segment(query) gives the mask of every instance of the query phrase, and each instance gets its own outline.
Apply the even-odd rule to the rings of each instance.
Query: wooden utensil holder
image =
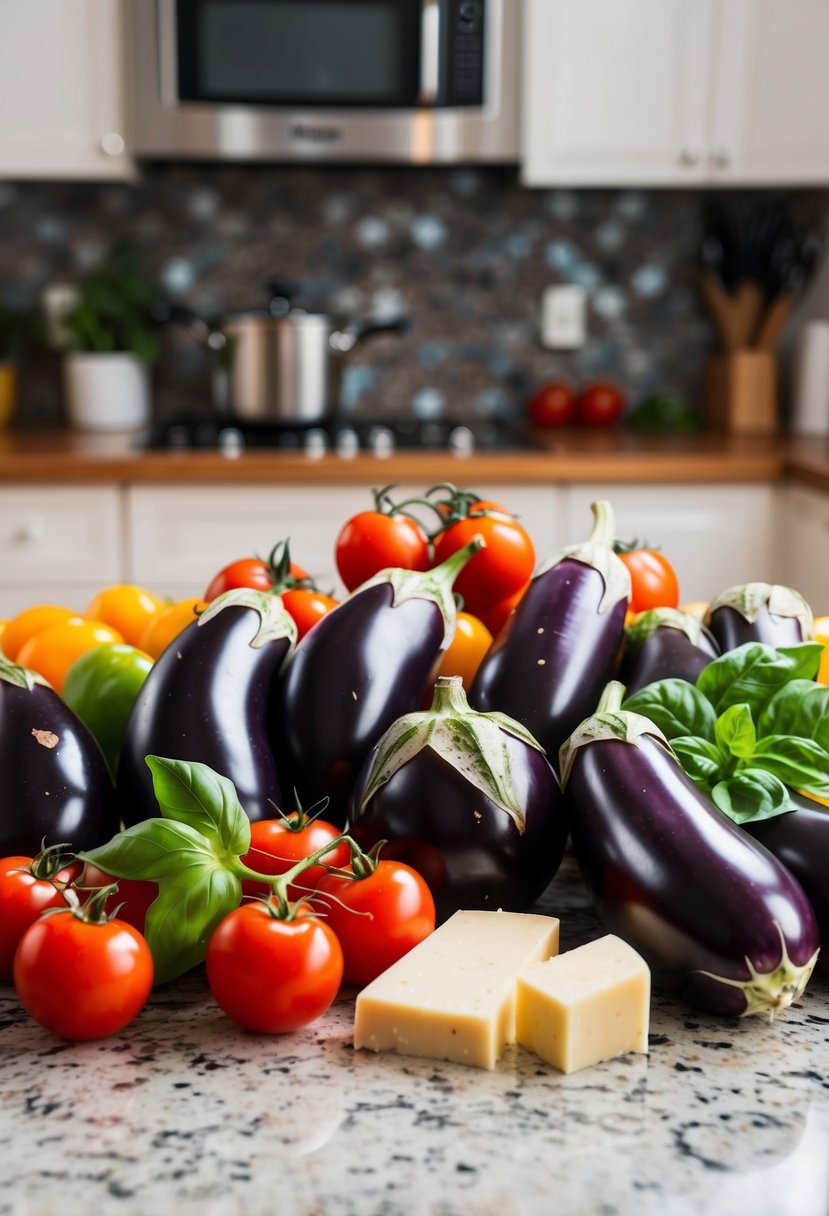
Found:
[[[771,351],[754,349],[737,349],[712,358],[709,363],[707,392],[709,419],[714,428],[733,434],[758,435],[770,435],[778,432],[777,389],[777,371],[775,355]]]

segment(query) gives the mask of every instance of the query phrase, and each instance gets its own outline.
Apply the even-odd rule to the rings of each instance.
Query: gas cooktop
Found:
[[[394,421],[346,420],[340,419],[318,424],[253,423],[229,419],[181,418],[157,426],[139,441],[143,447],[158,450],[217,450],[228,455],[238,455],[250,449],[269,449],[318,457],[330,452],[345,459],[364,453],[385,457],[397,451],[441,451],[460,456],[481,452],[534,450],[539,446],[523,428],[495,419],[460,420],[447,418],[436,420],[399,419]]]

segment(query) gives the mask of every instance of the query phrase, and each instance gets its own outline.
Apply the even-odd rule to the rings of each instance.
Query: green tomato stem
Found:
[[[289,906],[288,887],[292,884],[307,870],[321,863],[323,858],[343,843],[347,844],[351,855],[351,864],[365,869],[366,873],[370,873],[376,863],[362,851],[357,843],[348,834],[342,834],[295,864],[292,868],[280,875],[263,874],[254,870],[243,863],[240,858],[234,858],[229,867],[237,877],[256,881],[270,886],[274,896],[280,905]]]

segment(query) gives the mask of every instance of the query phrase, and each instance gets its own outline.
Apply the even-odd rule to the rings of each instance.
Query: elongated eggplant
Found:
[[[802,994],[817,959],[819,940],[814,913],[800,884],[775,857],[722,815],[682,770],[660,730],[647,718],[620,710],[624,686],[612,682],[605,691],[597,713],[581,725],[561,750],[561,767],[574,850],[605,926],[642,952],[662,985],[680,989],[693,1003],[712,1012],[726,1014],[770,1013],[789,1005]]]
[[[349,831],[366,848],[387,839],[382,855],[404,861],[422,874],[431,888],[440,922],[461,908],[522,911],[531,906],[555,875],[562,858],[568,830],[558,780],[538,743],[521,724],[500,713],[481,714],[470,709],[460,676],[437,678],[431,710],[409,714],[397,720],[373,749],[361,773],[354,793]]]
[[[124,821],[128,826],[157,814],[151,774],[144,757],[151,754],[205,763],[234,782],[242,806],[251,820],[273,817],[273,803],[280,804],[283,790],[271,744],[277,672],[296,639],[296,627],[278,596],[242,588],[224,593],[174,640],[153,666],[139,693],[128,722],[120,754],[117,785]]]
[[[543,564],[484,658],[470,691],[470,704],[483,711],[500,710],[523,723],[554,759],[562,743],[595,706],[612,673],[621,643],[631,586],[629,573],[623,562],[613,553],[614,519],[611,505],[605,501],[593,503],[594,529],[587,543],[566,548]]]
[[[676,609],[661,607],[641,613],[625,631],[625,643],[619,679],[626,685],[629,695],[654,682],[668,678],[681,678],[693,684],[704,667],[719,655],[719,649],[713,636],[697,617]]]
[[[729,588],[714,599],[708,607],[704,620],[723,653],[749,642],[761,642],[776,647],[795,645],[812,639],[814,634],[812,611],[801,595],[793,589],[780,585],[755,582]]]
[[[304,805],[329,797],[326,818],[339,825],[345,824],[349,801],[359,770],[372,747],[398,716],[419,708],[442,651],[455,634],[456,608],[451,590],[455,577],[484,542],[477,538],[429,572],[385,569],[354,591],[351,596],[317,623],[291,654],[280,679],[280,730],[282,746],[291,779]]]
[[[114,792],[104,756],[91,733],[45,680],[35,673],[0,658],[0,770],[4,776],[0,806],[0,855],[37,855],[45,838],[47,846],[65,842],[74,851],[95,847],[110,838],[118,829]]]

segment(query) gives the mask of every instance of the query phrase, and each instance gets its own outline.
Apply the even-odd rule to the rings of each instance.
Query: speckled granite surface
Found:
[[[686,1215],[825,1216],[829,1210],[829,983],[814,981],[801,1005],[773,1024],[757,1019],[733,1022],[711,1019],[659,998],[653,1007],[650,1057],[630,1056],[565,1078],[514,1047],[492,1074],[427,1060],[353,1052],[350,1042],[354,1000],[344,994],[325,1018],[302,1034],[265,1040],[237,1031],[212,1004],[201,974],[156,994],[136,1023],[115,1040],[75,1046],[57,1042],[22,1015],[12,989],[0,986],[0,1212],[3,1216],[180,1214],[265,1216],[396,1216],[397,1212],[439,1216],[521,1216],[536,1212],[604,1216]],[[562,914],[564,949],[601,932],[575,876],[568,871],[555,880],[541,907]]]

